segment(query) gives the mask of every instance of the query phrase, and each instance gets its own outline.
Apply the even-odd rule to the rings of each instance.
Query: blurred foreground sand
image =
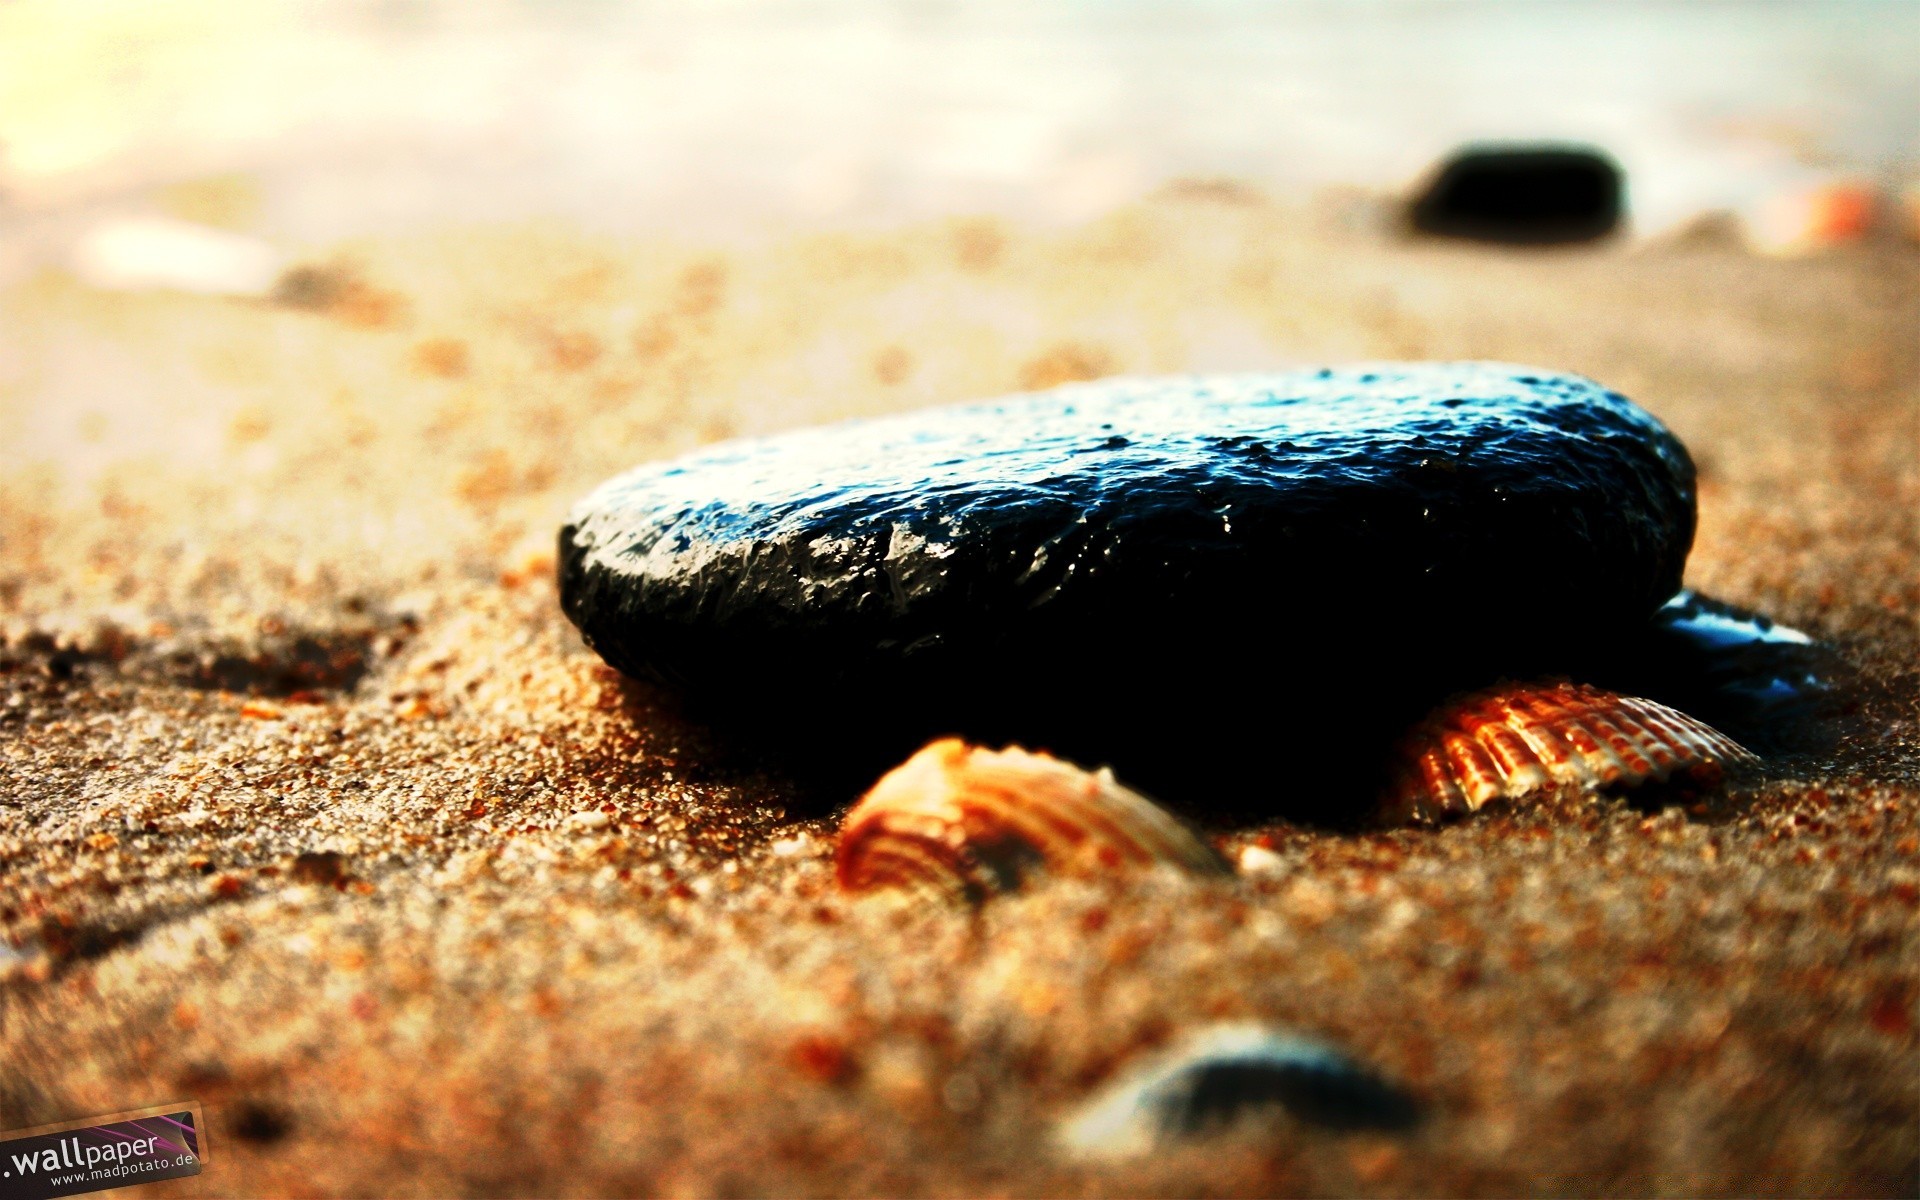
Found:
[[[1892,248],[1774,263],[1707,246],[1538,252],[1385,244],[1230,187],[1184,187],[1066,233],[975,220],[713,247],[604,240],[539,226],[456,231],[328,249],[304,308],[158,295],[104,295],[46,273],[0,296],[0,1129],[178,1099],[202,1100],[214,1123],[214,1164],[179,1194],[1538,1192],[1910,1192],[1920,1165],[1920,627],[1920,253]],[[668,699],[599,667],[556,609],[551,540],[568,504],[614,470],[718,438],[1109,374],[1241,369],[1370,358],[1500,358],[1589,373],[1643,402],[1689,442],[1702,468],[1702,526],[1689,583],[1834,640],[1858,669],[1828,755],[1778,763],[1699,813],[1572,799],[1435,832],[1340,836],[1269,823],[1216,831],[1229,850],[1261,837],[1284,865],[1251,881],[1054,885],[967,916],[836,895],[830,881],[831,817],[802,819],[778,766],[681,718]],[[1048,1122],[1143,1050],[1212,1018],[1263,1018],[1327,1036],[1419,1094],[1431,1116],[1410,1136],[1338,1135],[1285,1124],[1117,1169],[1075,1166],[1045,1149]],[[1517,577],[1488,602],[1526,602]]]

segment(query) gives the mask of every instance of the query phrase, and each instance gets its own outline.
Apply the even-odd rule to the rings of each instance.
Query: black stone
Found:
[[[1770,618],[1684,590],[1662,607],[1642,634],[1620,644],[1592,647],[1583,659],[1570,654],[1566,671],[1615,691],[1652,697],[1708,722],[1761,754],[1809,753],[1824,745],[1834,732],[1826,726],[1843,681],[1851,682],[1845,662],[1830,648]]]
[[[1109,382],[723,445],[624,474],[581,502],[560,535],[561,604],[590,645],[620,670],[681,689],[713,714],[844,753],[865,740],[885,744],[876,761],[936,732],[1043,746],[1114,765],[1124,779],[1192,778],[1191,763],[1252,765],[1270,749],[1371,721],[1389,738],[1444,691],[1561,666],[1569,649],[1631,636],[1678,590],[1694,527],[1693,469],[1683,446],[1652,417],[1622,397],[1579,377],[1492,364],[1386,364],[1297,374]]]
[[[1598,150],[1575,147],[1531,146],[1483,146],[1461,150],[1444,164],[1410,206],[1410,225],[1421,233],[1511,244],[1548,244],[1582,242],[1607,236],[1617,229],[1623,213],[1623,180],[1619,167]]]

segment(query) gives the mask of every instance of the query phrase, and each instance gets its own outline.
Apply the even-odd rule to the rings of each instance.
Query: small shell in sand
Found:
[[[838,843],[837,870],[840,886],[850,891],[890,888],[923,890],[977,902],[994,893],[1013,890],[1035,872],[1089,876],[1165,865],[1205,876],[1231,873],[1220,856],[1165,810],[1115,781],[1109,770],[1089,772],[1046,755],[1012,747],[998,752],[945,738],[931,743],[881,779],[845,818]]]
[[[1071,1157],[1114,1160],[1140,1157],[1177,1143],[1204,1138],[1248,1122],[1285,1113],[1298,1123],[1339,1131],[1406,1132],[1419,1122],[1422,1108],[1413,1097],[1321,1039],[1260,1025],[1234,1023],[1202,1028],[1107,1085],[1055,1127],[1055,1144]]]
[[[1432,823],[1468,814],[1495,800],[1516,798],[1553,785],[1576,785],[1596,790],[1619,786],[1631,787],[1680,774],[1710,784],[1727,766],[1756,760],[1754,755],[1723,733],[1666,705],[1569,682],[1504,684],[1449,700],[1431,714],[1401,743],[1393,781],[1382,804],[1381,816],[1389,821]]]

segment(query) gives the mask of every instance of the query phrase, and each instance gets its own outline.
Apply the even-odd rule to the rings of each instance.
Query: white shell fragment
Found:
[[[1395,774],[1380,813],[1388,821],[1435,822],[1473,812],[1496,800],[1516,798],[1553,785],[1574,785],[1594,790],[1662,781],[1680,773],[1706,785],[1716,781],[1726,766],[1757,760],[1756,756],[1718,730],[1665,705],[1572,682],[1504,684],[1449,700],[1422,721],[1400,746]]]
[[[1230,873],[1222,858],[1175,818],[1144,797],[1119,784],[1106,769],[1091,773],[1046,755],[1017,748],[995,751],[946,738],[932,743],[881,779],[846,817],[838,840],[837,869],[840,886],[851,891],[885,888],[921,889],[977,901],[997,892],[1013,890],[1034,872],[1089,876],[1165,865],[1205,876]]]
[[[1417,1122],[1420,1108],[1411,1098],[1325,1042],[1256,1024],[1232,1023],[1200,1030],[1107,1086],[1057,1126],[1056,1141],[1067,1154],[1080,1158],[1124,1159],[1143,1155],[1170,1144],[1222,1132],[1246,1120],[1284,1112],[1299,1122],[1337,1130],[1405,1130]]]
[[[118,291],[171,290],[208,295],[263,297],[272,290],[283,265],[281,252],[266,242],[236,233],[163,216],[118,217],[100,222],[85,233],[72,250],[71,266],[76,276],[93,288]]]

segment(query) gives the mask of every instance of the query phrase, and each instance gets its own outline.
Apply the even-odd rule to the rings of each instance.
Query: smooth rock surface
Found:
[[[1247,683],[1306,721],[1323,700],[1415,680],[1469,686],[1475,674],[1537,668],[1570,643],[1590,645],[1643,623],[1678,589],[1694,526],[1693,468],[1681,444],[1640,407],[1584,378],[1497,364],[1382,364],[1287,374],[1107,382],[721,445],[615,478],[578,505],[560,536],[561,602],[590,645],[622,671],[671,683],[718,707],[803,726],[851,722],[1077,743],[1065,729],[1232,717],[1223,697]]]

